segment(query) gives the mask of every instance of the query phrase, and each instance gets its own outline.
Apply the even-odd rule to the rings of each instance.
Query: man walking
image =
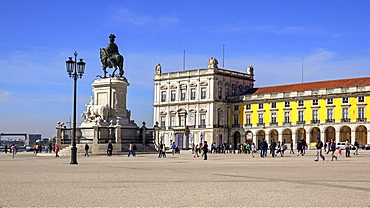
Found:
[[[204,161],[205,160],[207,160],[208,146],[207,141],[204,141],[203,150]]]
[[[275,156],[276,143],[273,138],[270,146],[272,157],[276,157]]]
[[[83,156],[87,157],[85,156],[89,157],[89,152],[88,154],[89,148],[89,146],[86,142],[85,147],[85,155]]]
[[[316,157],[315,161],[319,161],[319,155],[323,160],[324,162],[325,160],[325,158],[322,154],[322,150],[323,144],[321,140],[319,139],[321,138],[317,138],[316,147]]]

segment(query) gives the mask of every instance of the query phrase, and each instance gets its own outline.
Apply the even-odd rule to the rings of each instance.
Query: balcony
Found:
[[[257,123],[257,126],[265,126],[265,123]]]
[[[206,128],[206,125],[198,125],[198,128]]]
[[[326,121],[324,122],[329,123],[335,123],[335,119],[326,119]]]
[[[343,118],[342,117],[341,122],[350,122],[350,119],[348,118]]]
[[[315,120],[311,120],[311,124],[315,124],[320,123],[320,120],[318,119],[313,119]]]
[[[283,125],[291,125],[291,122],[283,122]]]
[[[233,124],[232,127],[237,128],[241,127],[240,126],[239,124]]]
[[[278,126],[278,122],[274,121],[276,122],[270,122],[270,126]]]
[[[365,118],[357,118],[357,122],[366,122],[368,120]]]
[[[305,124],[305,121],[297,121],[297,124]]]
[[[243,126],[245,127],[252,127],[252,124],[250,123],[248,123]]]

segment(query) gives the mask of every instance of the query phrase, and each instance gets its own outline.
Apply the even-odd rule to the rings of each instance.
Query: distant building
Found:
[[[246,73],[217,68],[217,65],[210,65],[205,69],[190,70],[165,73],[157,69],[154,80],[154,121],[157,125],[157,138],[156,143],[163,142],[168,146],[172,141],[184,148],[190,148],[194,144],[205,141],[218,143],[225,142],[233,144],[258,142],[264,138],[269,142],[272,140],[295,144],[303,138],[308,144],[315,142],[317,138],[327,141],[334,139],[341,142],[347,139],[353,144],[357,138],[361,146],[370,142],[370,137],[368,133],[370,126],[370,108],[366,106],[370,101],[370,77],[276,86],[268,87],[254,88],[254,76],[253,67],[249,66]]]

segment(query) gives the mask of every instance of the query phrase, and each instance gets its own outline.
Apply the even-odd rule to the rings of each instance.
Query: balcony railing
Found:
[[[357,118],[357,122],[366,122],[368,120],[365,118]]]
[[[315,120],[311,120],[312,125],[313,124],[320,123],[320,120],[318,119],[313,119]]]
[[[284,122],[283,125],[291,125],[291,122]]]
[[[250,123],[248,123],[243,126],[245,127],[252,127],[252,124]]]
[[[265,123],[257,123],[257,126],[265,126]]]
[[[278,122],[274,121],[276,122],[270,122],[270,126],[278,126]]]
[[[348,118],[343,118],[342,117],[341,122],[350,122],[350,119]]]
[[[329,123],[335,123],[335,119],[326,119],[326,121],[324,122]]]
[[[305,121],[297,121],[297,124],[305,124]]]
[[[233,124],[232,127],[240,127],[240,125],[238,124]]]
[[[206,128],[206,125],[198,125],[198,128]]]

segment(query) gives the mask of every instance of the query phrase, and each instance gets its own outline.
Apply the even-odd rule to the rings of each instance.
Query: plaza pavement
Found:
[[[349,158],[342,157],[335,161],[330,161],[329,157],[324,161],[314,162],[314,151],[308,151],[305,157],[287,154],[283,157],[252,158],[249,154],[210,154],[207,161],[192,156],[190,151],[183,151],[178,155],[167,154],[167,158],[157,158],[157,154],[142,154],[138,153],[137,157],[127,157],[127,155],[114,155],[110,157],[103,155],[92,155],[88,158],[78,155],[78,165],[69,165],[70,157],[55,158],[51,156],[47,157],[36,156],[32,153],[22,152],[17,154],[15,159],[10,154],[0,153],[0,207],[370,207],[370,151],[360,151],[360,155]]]

